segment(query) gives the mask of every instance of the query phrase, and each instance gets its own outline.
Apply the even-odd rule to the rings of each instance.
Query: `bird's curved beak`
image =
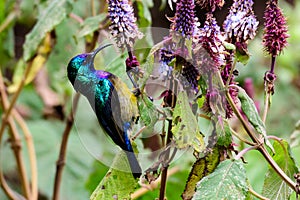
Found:
[[[93,67],[94,65],[94,59],[97,54],[98,53],[105,48],[112,45],[113,44],[107,44],[102,46],[101,46],[96,49],[93,51],[89,53],[88,52],[88,56],[86,60],[87,61],[85,61],[88,66]]]
[[[95,50],[91,52],[91,58],[94,59],[97,54],[98,53],[105,48],[112,45],[113,44],[108,44],[101,46],[96,49]]]

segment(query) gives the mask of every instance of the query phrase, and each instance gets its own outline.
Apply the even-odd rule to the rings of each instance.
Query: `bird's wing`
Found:
[[[128,146],[127,135],[125,135],[124,128],[124,123],[122,119],[121,118],[121,109],[120,102],[117,91],[115,89],[114,85],[110,84],[110,92],[106,101],[102,101],[98,99],[97,98],[98,95],[101,95],[96,93],[96,103],[95,101],[96,107],[96,112],[99,122],[103,128],[116,144],[120,146],[123,150],[131,151],[131,146],[132,145]],[[103,87],[99,82],[96,87]]]

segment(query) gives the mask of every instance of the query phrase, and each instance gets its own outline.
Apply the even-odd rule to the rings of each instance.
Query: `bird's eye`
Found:
[[[104,85],[102,80],[101,81],[100,80],[98,84],[100,85],[98,86],[103,86]]]

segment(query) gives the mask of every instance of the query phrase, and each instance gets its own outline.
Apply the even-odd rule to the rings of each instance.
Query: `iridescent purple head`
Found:
[[[67,68],[67,72],[68,78],[72,84],[73,85],[74,85],[76,78],[78,74],[79,69],[80,69],[83,67],[94,70],[94,59],[97,53],[101,51],[103,49],[111,45],[112,44],[106,44],[108,45],[101,46],[96,49],[93,51],[92,52],[78,55],[72,58],[68,64]]]

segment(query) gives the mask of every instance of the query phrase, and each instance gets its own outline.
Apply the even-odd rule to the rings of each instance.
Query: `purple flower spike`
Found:
[[[133,46],[136,39],[140,39],[142,37],[142,33],[138,31],[138,28],[135,22],[136,22],[136,18],[134,16],[133,9],[131,5],[128,1],[129,0],[108,0],[108,15],[111,21],[111,25],[109,27],[111,33],[114,38],[115,38],[117,46],[120,48],[131,47]]]
[[[234,0],[234,1],[230,9],[229,13],[224,22],[223,27],[224,30],[226,35],[226,40],[233,43],[237,42],[246,43],[249,39],[253,39],[255,37],[257,28],[259,23],[256,19],[256,18],[252,9],[253,4],[253,0]]]
[[[201,8],[205,8],[209,11],[214,12],[218,7],[219,9],[223,7],[224,3],[224,0],[196,0],[196,4],[200,6]]]
[[[179,2],[177,3],[175,16],[172,21],[171,30],[176,33],[176,32],[181,34],[182,37],[186,37],[189,39],[193,36],[196,23],[197,23],[197,20],[195,19],[194,6],[195,8],[194,0],[179,0]]]
[[[223,51],[224,53],[225,49],[223,45],[223,41],[224,39],[220,31],[220,27],[217,24],[216,20],[213,16],[212,14],[208,14],[207,17],[206,21],[203,28],[200,29],[199,34],[196,39],[195,46],[193,50],[195,60],[196,60],[198,66],[200,66],[200,72],[206,74],[210,72],[214,72],[218,70],[220,66],[225,64],[224,60],[224,56]]]
[[[266,51],[273,56],[276,56],[281,53],[283,49],[287,46],[287,39],[289,36],[287,33],[287,27],[286,20],[283,14],[281,9],[277,6],[277,1],[273,0],[271,0],[267,2],[267,6],[264,15],[265,22],[264,25],[265,26],[263,40],[263,44]]]

